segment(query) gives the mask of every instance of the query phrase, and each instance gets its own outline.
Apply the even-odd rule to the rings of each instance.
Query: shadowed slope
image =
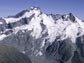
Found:
[[[0,45],[0,63],[31,63],[30,59],[25,55],[20,52],[16,49],[15,48],[4,45]]]

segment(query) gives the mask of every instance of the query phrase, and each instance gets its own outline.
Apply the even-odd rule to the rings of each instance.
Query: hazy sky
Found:
[[[30,8],[32,6],[39,6],[42,10],[43,12],[47,13],[62,14],[67,14],[71,12],[72,13],[77,16],[81,19],[84,19],[84,0],[0,0],[0,17],[3,16],[1,17],[5,17],[9,15],[14,15],[19,12],[23,10],[23,9]]]

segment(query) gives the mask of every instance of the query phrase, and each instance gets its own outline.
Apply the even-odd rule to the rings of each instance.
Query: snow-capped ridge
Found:
[[[38,47],[40,51],[38,51],[37,55],[42,55],[41,52],[42,54],[41,50],[42,52],[42,48],[44,48],[46,43],[52,44],[55,40],[60,41],[64,40],[68,38],[70,38],[71,41],[73,41],[71,42],[75,44],[76,42],[76,38],[80,36],[84,35],[84,22],[83,22],[74,15],[72,13],[64,14],[60,15],[62,14],[49,14],[43,13],[39,7],[31,7],[30,9],[26,9],[19,13],[14,17],[14,16],[6,18],[2,18],[6,21],[4,23],[7,25],[3,27],[2,26],[1,30],[4,29],[2,32],[3,32],[3,34],[1,32],[1,35],[0,36],[4,38],[2,39],[7,38],[5,37],[13,34],[16,35],[20,32],[26,33],[24,32],[30,32],[29,34],[38,42],[39,39],[40,41],[40,46]],[[4,33],[6,35],[3,35]]]
[[[25,28],[29,30],[33,30],[32,34],[31,32],[32,36],[33,36],[37,38],[38,38],[43,35],[42,34],[41,35],[42,31],[45,31],[41,29],[43,29],[40,24],[42,20],[43,25],[45,25],[48,33],[49,41],[52,42],[56,39],[57,36],[62,35],[66,35],[66,37],[72,37],[73,34],[74,36],[74,33],[76,37],[77,34],[78,32],[77,28],[78,29],[77,27],[79,26],[80,28],[80,25],[76,25],[76,23],[80,23],[80,22],[81,21],[76,18],[78,17],[76,17],[71,13],[62,15],[60,14],[54,14],[56,15],[52,14],[48,14],[42,13],[41,15],[41,11],[39,7],[31,7],[29,11],[29,9],[24,10],[16,15],[16,17],[14,17],[5,18],[5,20],[7,24],[10,23],[16,22],[22,20],[20,19],[27,17],[25,18],[29,18],[32,16],[32,17],[32,18],[29,23],[30,24],[25,24],[27,25],[23,24],[23,25],[18,27],[14,27],[13,31],[15,28],[16,32],[18,29],[18,31],[22,29],[21,28],[24,26],[23,30]],[[20,17],[17,18],[18,15]],[[75,33],[73,32],[76,32],[76,34]],[[80,21],[78,22],[76,21]],[[32,15],[33,15],[35,16],[33,16]],[[74,29],[75,27],[75,30]]]
[[[29,9],[26,9],[22,11],[14,16],[9,17],[5,18],[4,18],[7,24],[8,23],[16,22],[20,20],[21,20],[21,19],[26,17],[29,18],[34,14],[37,16],[41,13],[41,11],[39,7],[31,7],[29,11]]]

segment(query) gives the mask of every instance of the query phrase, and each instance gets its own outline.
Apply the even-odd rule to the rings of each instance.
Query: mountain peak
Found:
[[[6,18],[18,18],[22,16],[27,12],[27,13],[31,13],[32,11],[32,13],[41,12],[40,7],[33,6],[29,8],[28,8],[24,10],[23,10],[15,15],[13,16],[9,16]]]
[[[70,19],[70,21],[75,22],[75,17],[72,13],[68,13],[68,14],[61,15],[63,20],[65,21],[69,21]]]
[[[32,10],[40,10],[40,7],[33,6],[29,8]]]
[[[69,13],[69,16],[70,20],[74,22],[75,20],[75,18],[73,14],[71,13]]]

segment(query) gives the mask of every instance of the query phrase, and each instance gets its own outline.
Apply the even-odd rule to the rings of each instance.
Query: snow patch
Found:
[[[0,36],[0,41],[7,37],[7,35],[3,34],[1,35]]]

